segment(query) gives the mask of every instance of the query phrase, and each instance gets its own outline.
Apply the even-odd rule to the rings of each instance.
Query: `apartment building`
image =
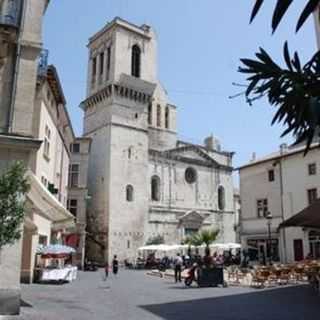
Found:
[[[53,241],[63,241],[63,235],[74,229],[74,216],[67,210],[68,188],[68,173],[71,155],[69,148],[70,144],[74,141],[75,137],[66,107],[66,103],[61,85],[56,68],[52,65],[48,66],[42,61],[39,66],[38,73],[35,99],[34,103],[33,130],[33,136],[43,142],[31,162],[29,175],[31,183],[31,189],[27,196],[26,218],[34,226],[31,233],[26,227],[23,238],[23,244],[21,278],[23,282],[32,282],[36,265],[36,254],[38,245],[45,245],[49,244]],[[46,56],[46,52],[42,53]]]
[[[77,137],[70,146],[71,157],[70,161],[69,170],[68,199],[68,210],[73,214],[76,219],[76,231],[67,235],[66,240],[67,244],[75,248],[77,252],[76,257],[76,262],[78,266],[83,267],[85,258],[85,252],[87,232],[86,233],[87,221],[87,206],[92,198],[88,194],[87,182],[88,180],[88,171],[89,157],[91,145],[91,139],[84,137]]]
[[[320,151],[317,144],[312,146],[308,154],[304,156],[304,145],[290,146],[283,144],[278,151],[264,157],[252,160],[239,168],[241,209],[240,220],[240,234],[242,245],[252,253],[252,258],[257,260],[270,257],[275,261],[292,262],[301,260],[310,253],[316,258],[320,258],[320,235],[319,231],[307,228],[294,227],[279,229],[279,225],[285,220],[296,214],[316,200],[320,193]]]

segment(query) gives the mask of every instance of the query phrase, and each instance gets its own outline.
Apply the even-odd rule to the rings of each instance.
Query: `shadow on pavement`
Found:
[[[300,320],[314,320],[319,318],[320,310],[320,298],[312,289],[307,286],[298,286],[300,287],[281,288],[273,290],[268,290],[260,291],[244,294],[233,295],[218,297],[161,304],[139,306],[143,309],[165,320],[189,320],[193,319],[210,320]]]
[[[23,307],[33,308],[33,306],[29,303],[25,301],[22,299],[20,299],[20,306]]]
[[[175,285],[173,286],[168,287],[168,289],[173,289],[177,290],[176,289],[185,290],[200,289],[204,289],[198,286],[192,286],[188,287],[184,285],[183,286],[181,285]]]

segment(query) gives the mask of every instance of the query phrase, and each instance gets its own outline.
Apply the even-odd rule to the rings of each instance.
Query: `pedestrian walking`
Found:
[[[175,282],[177,283],[178,281],[181,282],[181,273],[183,262],[183,260],[179,253],[177,253],[177,255],[174,261],[175,278]]]
[[[105,279],[104,280],[106,281],[108,277],[109,273],[109,266],[108,262],[106,262],[105,267]]]
[[[112,266],[113,274],[116,276],[118,272],[119,267],[119,263],[117,259],[117,255],[114,255],[113,261],[112,262]]]

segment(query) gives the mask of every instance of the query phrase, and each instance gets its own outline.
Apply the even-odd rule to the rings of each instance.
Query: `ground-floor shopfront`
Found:
[[[320,230],[307,229],[298,227],[293,228],[279,229],[277,233],[272,233],[270,238],[268,233],[260,234],[242,234],[241,239],[242,246],[247,252],[251,261],[254,261],[262,263],[267,263],[271,257],[272,262],[279,262],[288,263],[300,261],[308,257],[316,259],[320,258]]]
[[[21,281],[25,283],[30,283],[33,281],[35,270],[37,267],[37,260],[36,258],[38,247],[42,245],[47,245],[52,243],[54,234],[54,241],[59,241],[64,231],[68,228],[75,228],[74,216],[48,191],[34,174],[29,170],[28,175],[30,183],[30,190],[27,195],[26,207],[23,238],[22,245],[21,268]]]

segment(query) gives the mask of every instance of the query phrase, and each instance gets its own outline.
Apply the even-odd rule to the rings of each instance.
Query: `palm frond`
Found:
[[[298,54],[296,51],[291,59],[287,43],[285,43],[283,52],[286,65],[287,68],[282,68],[272,60],[268,54],[261,48],[256,55],[257,59],[240,59],[243,66],[239,67],[239,71],[250,75],[247,79],[248,83],[247,89],[245,93],[247,101],[250,103],[265,96],[267,97],[270,104],[278,109],[277,110],[272,120],[272,124],[277,123],[282,123],[285,127],[282,136],[292,134],[299,142],[303,136],[305,138],[307,151],[320,125],[320,51],[313,56],[303,67]]]

